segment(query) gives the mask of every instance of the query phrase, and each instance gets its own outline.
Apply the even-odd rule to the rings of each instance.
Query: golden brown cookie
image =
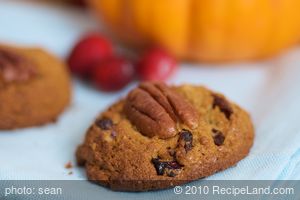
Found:
[[[93,181],[116,190],[139,191],[161,189],[184,183],[211,175],[234,165],[248,154],[253,142],[254,132],[250,117],[245,111],[235,104],[229,101],[222,95],[211,91],[203,87],[190,85],[174,86],[168,86],[162,83],[148,82],[131,91],[126,98],[113,105],[106,111],[100,115],[88,131],[84,143],[77,149],[77,159],[79,164],[85,166],[88,178]]]
[[[0,129],[14,129],[39,125],[55,121],[59,115],[70,102],[71,90],[70,79],[69,74],[64,64],[55,57],[41,49],[33,48],[23,48],[0,45],[0,125]]]

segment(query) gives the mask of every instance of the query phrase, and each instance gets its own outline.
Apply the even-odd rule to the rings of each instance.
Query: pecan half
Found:
[[[166,85],[162,83],[155,83],[149,82],[147,83],[143,83],[137,88],[130,92],[126,100],[124,108],[124,112],[129,120],[133,123],[142,134],[150,137],[157,136],[163,139],[175,136],[177,133],[177,121],[185,124],[191,129],[195,129],[198,125],[198,114],[193,106],[180,95]]]
[[[7,83],[16,81],[17,82],[25,81],[29,80],[32,76],[36,74],[36,70],[31,62],[29,61],[21,55],[20,55],[16,53],[11,50],[5,49],[0,47],[0,77],[2,74],[2,77],[3,81]]]

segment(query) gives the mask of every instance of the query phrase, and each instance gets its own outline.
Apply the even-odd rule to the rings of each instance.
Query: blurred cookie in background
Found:
[[[0,129],[13,129],[40,125],[55,121],[69,103],[71,98],[71,86],[69,73],[63,62],[58,59],[44,50],[39,48],[24,48],[0,45],[0,125]]]

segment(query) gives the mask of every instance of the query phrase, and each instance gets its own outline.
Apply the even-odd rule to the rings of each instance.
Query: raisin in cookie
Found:
[[[0,125],[0,129],[11,129],[27,127],[44,124],[50,122],[55,121],[58,116],[69,103],[71,94],[71,87],[69,74],[64,64],[53,56],[41,49],[29,48],[23,48],[0,45]]]
[[[111,106],[108,110],[101,114],[88,131],[84,143],[77,149],[77,159],[79,164],[85,166],[88,178],[91,180],[115,190],[140,191],[161,189],[184,183],[208,176],[232,166],[247,155],[253,143],[254,132],[250,117],[245,111],[235,104],[229,101],[222,95],[211,91],[203,87],[190,85],[174,86],[168,86],[164,83],[152,82],[143,83],[137,88],[131,91],[125,99]]]

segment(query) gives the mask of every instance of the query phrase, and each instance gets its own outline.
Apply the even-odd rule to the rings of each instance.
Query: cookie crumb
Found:
[[[72,162],[70,160],[69,162],[65,164],[65,168],[68,169],[69,169],[73,168]]]

